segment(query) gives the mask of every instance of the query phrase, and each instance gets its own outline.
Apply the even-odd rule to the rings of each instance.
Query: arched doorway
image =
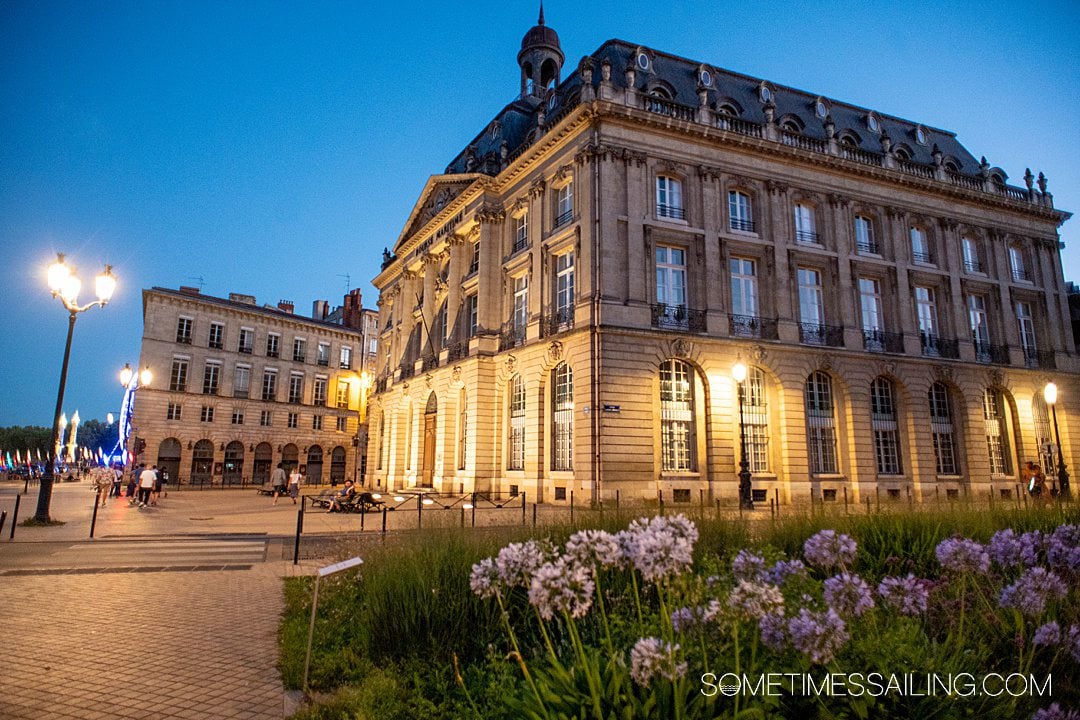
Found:
[[[346,450],[341,446],[336,446],[331,453],[331,457],[330,480],[332,485],[344,482],[346,470]]]
[[[240,441],[232,441],[227,445],[225,449],[223,473],[223,485],[239,484],[243,483],[244,447]]]
[[[290,473],[292,469],[296,467],[298,463],[299,450],[295,444],[289,443],[282,448],[282,457],[281,462],[286,475]]]
[[[307,454],[307,466],[305,476],[306,482],[309,484],[321,485],[323,468],[323,449],[318,445],[313,445],[309,447]]]
[[[191,484],[203,484],[210,481],[213,467],[214,448],[212,442],[203,438],[195,444],[193,450],[191,468]]]
[[[254,484],[262,485],[269,481],[272,465],[272,456],[273,452],[272,447],[269,443],[263,442],[255,446],[253,462],[253,475],[252,480]]]
[[[437,399],[435,393],[431,392],[426,404],[424,418],[423,446],[421,475],[423,487],[433,487],[433,482],[435,459],[437,406]]]
[[[168,438],[160,442],[157,459],[157,464],[162,472],[166,482],[179,483],[179,471],[181,456],[181,446],[179,441],[175,438]]]

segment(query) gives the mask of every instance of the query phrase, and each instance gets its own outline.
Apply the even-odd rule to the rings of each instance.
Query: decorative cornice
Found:
[[[505,212],[501,206],[486,204],[476,211],[475,216],[477,221],[482,224],[490,224],[502,222],[505,217]]]

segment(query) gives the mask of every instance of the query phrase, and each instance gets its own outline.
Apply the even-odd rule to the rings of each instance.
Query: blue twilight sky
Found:
[[[393,244],[428,175],[439,172],[518,91],[516,56],[521,37],[536,22],[536,2],[196,2],[63,2],[8,0],[0,4],[0,242],[6,269],[0,287],[0,425],[50,423],[62,355],[67,315],[46,289],[43,272],[58,250],[79,265],[90,298],[93,274],[110,262],[120,281],[113,304],[84,313],[77,322],[65,408],[89,419],[117,409],[122,398],[115,374],[125,362],[136,363],[141,342],[141,288],[200,284],[206,294],[248,293],[267,303],[290,298],[305,315],[316,298],[339,304],[348,284],[363,288],[369,306],[383,246]],[[689,2],[548,0],[545,19],[560,35],[568,69],[609,38],[619,38],[951,131],[977,157],[983,154],[1021,186],[1025,167],[1046,173],[1058,207],[1080,212],[1080,7],[1074,0],[847,2]],[[1080,281],[1080,217],[1062,227],[1066,277]]]

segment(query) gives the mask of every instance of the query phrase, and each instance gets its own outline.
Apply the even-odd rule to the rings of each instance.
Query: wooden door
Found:
[[[434,462],[436,433],[436,413],[430,413],[424,415],[424,441],[422,475],[423,479],[423,485],[426,487],[433,487]]]

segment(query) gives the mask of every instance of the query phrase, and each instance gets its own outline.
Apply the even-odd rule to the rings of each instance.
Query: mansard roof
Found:
[[[824,119],[817,114],[818,101],[822,101],[835,128],[836,136],[863,150],[881,154],[881,136],[867,125],[872,114],[876,119],[880,130],[887,133],[894,147],[903,146],[910,161],[933,167],[933,151],[936,145],[947,163],[953,164],[960,173],[975,176],[980,172],[979,161],[957,141],[954,133],[738,73],[612,38],[588,56],[542,101],[532,98],[519,98],[504,107],[447,167],[446,174],[473,172],[495,175],[505,166],[505,158],[514,156],[516,150],[530,143],[537,129],[539,105],[544,102],[547,126],[563,110],[575,105],[582,85],[581,66],[591,60],[593,87],[599,87],[601,80],[601,65],[606,62],[611,66],[611,81],[616,88],[627,88],[627,67],[635,68],[634,87],[643,93],[658,90],[674,103],[696,110],[703,69],[709,72],[708,105],[715,110],[727,105],[735,109],[738,118],[759,124],[765,122],[765,105],[761,92],[763,85],[769,89],[777,121],[791,120],[802,135],[821,140],[827,139]],[[647,68],[638,64],[639,52],[648,57]]]

